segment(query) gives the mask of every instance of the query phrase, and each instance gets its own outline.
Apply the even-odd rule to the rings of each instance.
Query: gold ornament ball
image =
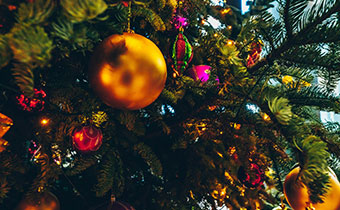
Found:
[[[98,96],[108,105],[115,108],[126,110],[136,110],[147,106],[157,99],[165,85],[167,74],[167,69],[165,60],[163,55],[157,46],[150,40],[140,35],[132,33],[124,33],[121,35],[117,34],[107,37],[95,50],[89,66],[89,79],[92,87]]]
[[[17,210],[60,210],[60,205],[58,200],[56,196],[50,192],[45,192],[40,194],[39,193],[38,197],[30,199],[26,198],[21,201],[16,209]]]
[[[299,167],[295,167],[286,177],[284,183],[284,192],[286,199],[291,207],[295,210],[304,210],[308,208],[306,207],[311,207],[307,188],[302,182],[298,181],[297,177],[299,173],[300,169]],[[316,210],[340,210],[340,184],[334,172],[330,168],[329,175],[330,187],[323,199],[325,201],[322,203],[311,204]]]

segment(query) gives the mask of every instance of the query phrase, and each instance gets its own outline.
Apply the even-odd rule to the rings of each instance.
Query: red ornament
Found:
[[[85,152],[97,151],[101,145],[103,136],[101,130],[91,125],[87,126],[86,126],[79,128],[77,128],[74,130],[72,138],[74,147],[80,151]]]
[[[262,51],[262,41],[258,41],[260,42],[255,42],[251,44],[251,51],[249,55],[248,56],[247,67],[251,67],[253,65],[260,59],[260,55]]]
[[[136,209],[129,204],[124,202],[119,201],[115,201],[115,202],[107,204],[104,204],[102,205],[98,208],[95,210],[134,210]]]
[[[27,97],[23,94],[20,94],[22,95],[16,97],[18,102],[18,103],[22,109],[22,110],[29,111],[42,111],[44,108],[45,101],[43,100],[46,96],[46,93],[42,90],[34,89],[34,96],[32,97]]]
[[[255,188],[260,186],[263,184],[264,178],[264,173],[257,164],[253,163],[250,163],[250,167],[247,169],[246,169],[242,166],[239,168],[237,176],[240,181],[247,187],[251,188]]]

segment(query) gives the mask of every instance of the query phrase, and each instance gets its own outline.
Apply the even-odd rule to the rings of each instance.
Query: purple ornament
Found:
[[[207,82],[210,76],[211,70],[211,66],[205,65],[196,65],[198,66],[194,66],[188,70],[189,76],[195,80],[195,81],[199,80],[203,83]]]

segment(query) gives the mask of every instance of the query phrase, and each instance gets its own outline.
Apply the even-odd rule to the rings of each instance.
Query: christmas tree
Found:
[[[124,209],[151,210],[248,209],[340,209],[340,185],[336,177],[340,175],[339,161],[340,155],[339,122],[320,122],[319,111],[340,112],[340,99],[333,93],[340,78],[340,42],[339,0],[308,0],[248,1],[250,10],[244,14],[239,10],[240,1],[222,1],[217,4],[207,0],[151,0],[129,1],[106,0],[0,0],[0,209]],[[220,23],[218,27],[211,25],[211,18]]]

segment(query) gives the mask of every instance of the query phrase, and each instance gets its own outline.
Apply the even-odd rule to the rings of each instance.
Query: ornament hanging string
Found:
[[[64,176],[78,196],[80,196],[83,201],[84,201],[87,206],[89,206],[89,204],[87,200],[79,191],[69,178],[66,174],[62,168],[61,171]]]
[[[132,29],[131,31],[131,18],[132,14],[131,9],[132,1],[129,1],[128,12],[128,16],[127,31],[129,33],[134,33]]]

